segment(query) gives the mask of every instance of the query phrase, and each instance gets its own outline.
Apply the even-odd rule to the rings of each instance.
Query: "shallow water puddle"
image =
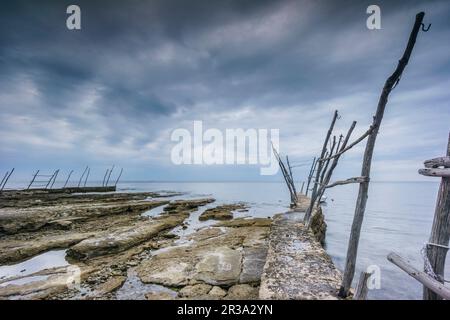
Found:
[[[128,270],[127,279],[123,286],[116,291],[116,298],[119,300],[146,300],[145,295],[148,293],[156,293],[154,294],[163,293],[167,293],[173,297],[177,297],[177,292],[160,285],[152,284],[146,284],[141,281],[136,274],[136,271],[132,268]]]
[[[47,276],[35,276],[25,277],[27,276],[43,270],[58,267],[62,267],[70,264],[65,260],[66,250],[52,250],[36,256],[30,259],[14,265],[10,265],[0,266],[0,286],[5,286],[11,284],[23,284],[40,280],[45,279]],[[11,281],[3,282],[4,281],[11,278]],[[22,278],[15,280],[18,277]]]
[[[157,217],[163,213],[165,208],[169,205],[167,204],[159,206],[158,206],[142,213],[141,216],[146,217]]]

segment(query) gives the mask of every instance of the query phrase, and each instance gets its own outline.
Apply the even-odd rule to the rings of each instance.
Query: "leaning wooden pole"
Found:
[[[35,179],[38,174],[40,170],[37,170],[29,184],[27,188],[28,191],[34,182],[35,180]]]
[[[310,186],[311,178],[312,178],[316,163],[316,158],[315,156],[311,165],[310,171],[308,177],[307,184],[306,188],[305,195],[308,196],[309,186]]]
[[[3,190],[12,174],[14,172],[15,168],[13,168],[9,173],[6,178],[6,179],[1,186],[1,190]]]
[[[358,196],[356,204],[355,213],[352,225],[348,248],[347,252],[345,269],[341,286],[339,293],[340,297],[346,297],[351,286],[355,271],[355,266],[360,235],[361,228],[364,216],[368,195],[370,171],[373,153],[377,136],[388,100],[389,95],[393,89],[397,85],[404,70],[409,61],[419,31],[424,17],[424,12],[420,12],[417,16],[404,53],[392,75],[387,79],[383,88],[372,124],[373,130],[368,138],[364,154],[361,176],[369,178],[367,181],[360,183]]]
[[[333,131],[336,121],[338,117],[338,112],[339,111],[335,110],[332,121],[331,123],[324,142],[320,157],[318,161],[318,165],[315,178],[314,183],[313,191],[312,191],[310,204],[305,214],[304,220],[307,224],[309,220],[313,209],[317,194],[319,182],[320,177],[323,166],[323,161],[321,161],[325,156],[327,149],[328,142]]]
[[[425,246],[425,253],[433,272],[436,276],[438,281],[444,283],[444,275],[446,256],[449,248],[450,226],[450,178],[442,176],[439,190],[437,200],[433,223],[429,241]],[[424,286],[423,295],[423,300],[438,300],[443,299],[436,292]],[[426,166],[431,167],[441,166],[445,168],[440,170],[450,172],[450,163],[445,163],[445,161],[437,164],[433,164],[432,160],[424,162]],[[445,159],[450,156],[450,134],[449,137]],[[418,172],[423,173],[423,169]],[[427,266],[426,264],[425,270],[427,270]]]
[[[88,169],[88,166],[86,166],[85,170],[84,170],[82,175],[79,180],[77,187],[80,187],[82,180]]]
[[[292,172],[292,170],[289,160],[288,156],[286,154],[286,161],[289,171],[289,176],[293,191],[295,195],[295,198],[297,198],[297,192],[295,186],[294,180]]]
[[[123,168],[121,168],[120,172],[117,179],[116,178],[115,185],[113,186],[117,186],[118,183],[120,178],[121,178],[121,176],[123,172]]]
[[[410,264],[403,259],[397,254],[391,252],[387,257],[388,260],[400,268],[404,271],[409,275],[414,278],[435,294],[448,300],[450,299],[450,289],[426,273],[419,270],[415,268]]]
[[[64,189],[66,187],[69,181],[71,174],[72,176],[73,170],[71,170],[63,187]]]

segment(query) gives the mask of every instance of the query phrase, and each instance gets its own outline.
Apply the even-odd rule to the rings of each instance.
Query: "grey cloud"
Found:
[[[447,38],[450,29],[448,18],[450,7],[446,1],[381,1],[383,30],[370,32],[365,27],[365,8],[372,3],[361,1],[128,1],[76,1],[82,7],[82,31],[70,32],[65,27],[65,8],[72,1],[26,1],[2,2],[0,10],[0,105],[2,134],[2,153],[10,154],[6,167],[28,151],[43,162],[56,162],[54,155],[63,151],[69,157],[102,163],[108,156],[118,161],[157,165],[167,161],[170,131],[198,119],[219,127],[258,127],[281,128],[285,151],[301,159],[311,157],[320,145],[319,137],[326,128],[330,112],[335,108],[342,110],[343,117],[342,130],[355,118],[361,131],[369,121],[383,83],[402,51],[416,11],[423,9],[427,12],[426,20],[434,23],[431,32],[421,35],[419,44],[405,75],[392,100],[385,131],[391,142],[379,147],[380,161],[397,157],[401,161],[405,156],[394,150],[395,143],[403,143],[415,158],[424,156],[424,152],[403,141],[411,131],[400,131],[411,122],[416,122],[428,107],[444,115],[442,119],[432,118],[436,125],[421,145],[447,131],[445,106],[448,96],[439,83],[448,78],[449,71]],[[427,130],[421,123],[411,126],[416,130]],[[422,111],[409,114],[408,107]]]

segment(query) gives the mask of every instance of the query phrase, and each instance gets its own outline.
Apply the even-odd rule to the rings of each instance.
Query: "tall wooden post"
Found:
[[[398,83],[403,72],[408,62],[416,41],[417,36],[421,26],[425,13],[421,12],[416,15],[415,22],[409,38],[407,46],[402,57],[399,61],[397,66],[394,72],[386,81],[382,91],[372,125],[373,129],[372,133],[369,135],[365,149],[362,167],[361,176],[369,178],[365,181],[360,183],[359,190],[351,232],[347,252],[345,269],[342,283],[339,294],[342,298],[348,295],[354,275],[360,234],[366,206],[368,195],[370,172],[373,153],[377,136],[388,100],[389,94]]]
[[[443,283],[446,256],[449,248],[450,224],[450,178],[442,176],[438,194],[434,218],[431,232],[429,242],[425,247],[426,251],[425,253],[434,272],[438,278],[437,280]],[[423,300],[438,300],[442,298],[434,292],[424,286],[423,295]],[[446,163],[443,161],[435,165],[433,159],[425,162],[426,167],[430,167],[443,166],[445,171],[450,171],[450,163]],[[446,156],[450,158],[450,136],[449,134]],[[419,170],[419,173],[428,175],[426,170]]]

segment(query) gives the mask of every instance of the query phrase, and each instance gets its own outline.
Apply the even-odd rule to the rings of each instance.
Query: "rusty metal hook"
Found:
[[[429,23],[427,28],[425,28],[425,26],[422,22],[421,24],[421,27],[423,32],[428,32],[431,26],[431,22],[430,25]]]

